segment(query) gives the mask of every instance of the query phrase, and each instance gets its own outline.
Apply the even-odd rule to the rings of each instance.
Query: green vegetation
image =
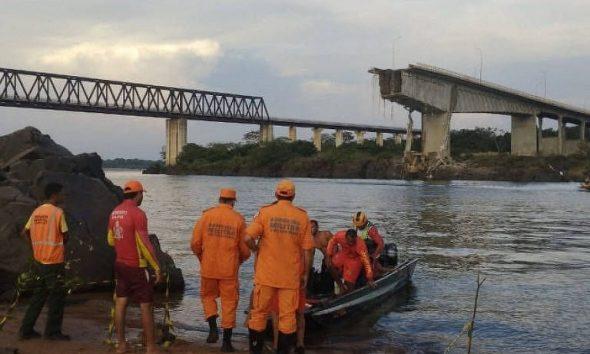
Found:
[[[144,169],[149,167],[153,165],[156,161],[151,160],[133,159],[115,158],[117,159],[113,159],[103,160],[103,168],[115,168],[136,169]]]

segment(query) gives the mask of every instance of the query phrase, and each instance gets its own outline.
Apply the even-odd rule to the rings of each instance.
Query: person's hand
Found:
[[[155,274],[155,284],[158,284],[162,282],[162,275],[160,271],[156,271]]]
[[[305,289],[307,288],[308,278],[308,274],[305,274],[301,276],[301,289]]]

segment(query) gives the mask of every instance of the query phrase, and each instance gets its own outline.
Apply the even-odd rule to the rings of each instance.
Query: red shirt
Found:
[[[153,269],[158,271],[160,269],[153,246],[149,240],[147,224],[147,218],[144,212],[137,206],[133,200],[125,200],[113,210],[110,216],[108,232],[108,241],[109,245],[114,246],[116,253],[116,261],[131,267],[145,268],[149,264]]]
[[[361,238],[357,237],[356,242],[350,246],[346,240],[346,231],[343,230],[336,233],[330,240],[327,247],[327,253],[329,257],[333,257],[337,253],[352,259],[359,259],[363,265],[368,279],[373,279],[373,274],[369,258],[367,248],[364,241]]]

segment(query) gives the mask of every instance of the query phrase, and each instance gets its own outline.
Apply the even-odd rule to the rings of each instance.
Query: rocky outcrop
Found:
[[[112,279],[114,255],[113,249],[106,243],[106,231],[109,214],[122,198],[122,190],[105,177],[100,156],[96,154],[88,154],[74,155],[65,148],[55,143],[52,139],[31,126],[0,138],[0,245],[0,294],[5,293],[13,288],[15,279],[19,273],[26,270],[31,258],[31,250],[28,244],[19,234],[30,214],[43,198],[43,187],[49,182],[57,182],[63,184],[66,197],[64,208],[70,232],[70,240],[66,246],[66,257],[69,264],[69,276],[80,278],[84,289],[91,289],[109,284]],[[161,262],[171,273],[171,284],[173,289],[183,288],[184,284],[181,271],[175,267],[171,258],[160,249],[159,242],[155,242],[158,248],[157,252]]]

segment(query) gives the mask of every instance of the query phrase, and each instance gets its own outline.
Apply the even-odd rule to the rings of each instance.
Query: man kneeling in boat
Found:
[[[341,291],[341,294],[347,293],[355,289],[356,283],[364,266],[367,282],[370,286],[374,286],[373,279],[373,271],[365,242],[357,236],[357,231],[353,229],[338,231],[328,243],[327,252],[328,256],[326,260],[331,272]]]

